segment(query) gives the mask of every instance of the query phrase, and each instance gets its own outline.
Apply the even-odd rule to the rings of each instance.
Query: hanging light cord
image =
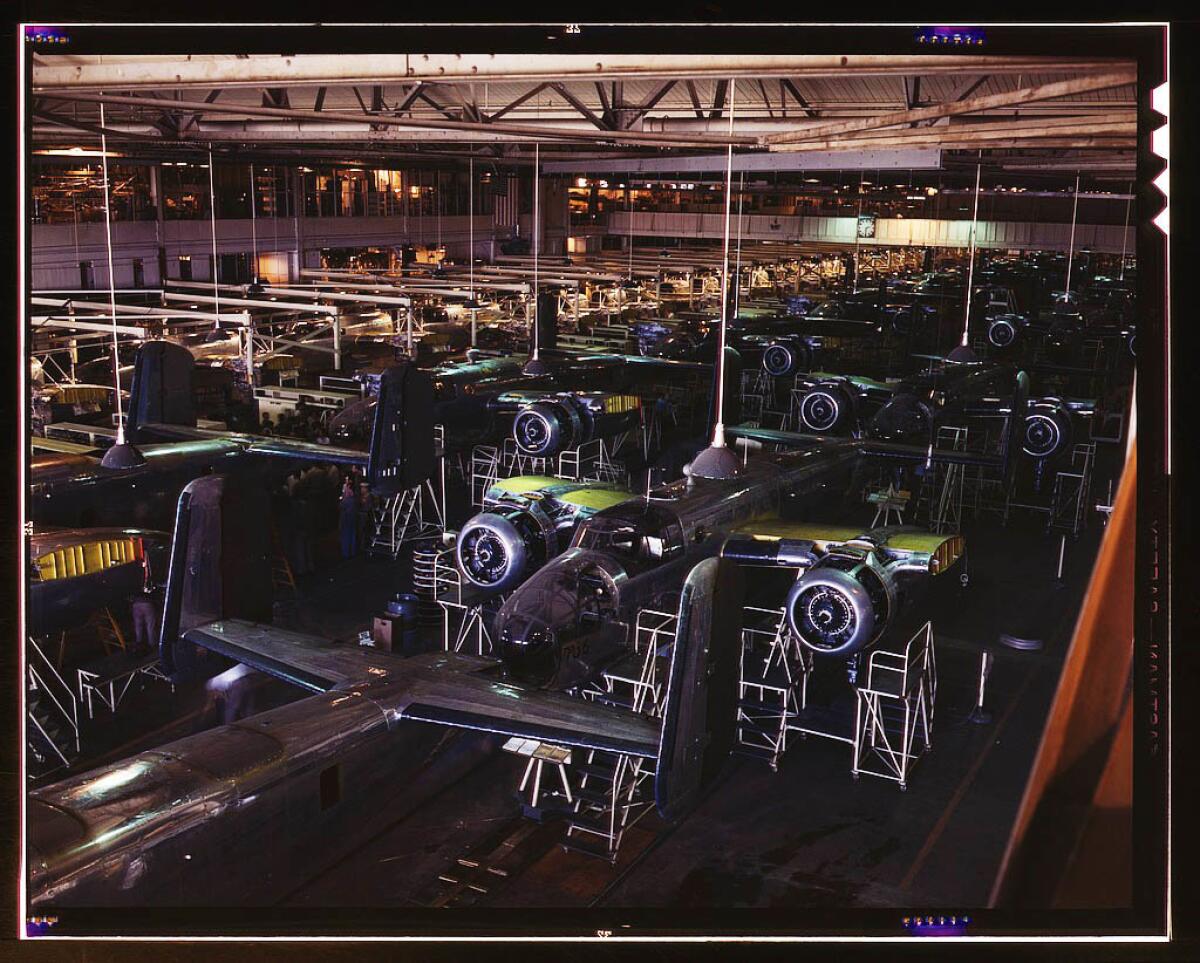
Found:
[[[1065,286],[1065,294],[1070,295],[1071,276],[1072,272],[1075,234],[1079,194],[1080,178],[1080,173],[1077,171],[1074,194],[1074,201],[1069,244],[1069,251],[1068,262]]]
[[[534,280],[532,296],[533,319],[532,328],[532,335],[533,347],[532,360],[539,360],[538,313],[537,301],[538,297],[539,222],[539,188],[540,144],[535,141],[535,161],[533,173],[533,220],[532,231],[533,235],[534,271]]]
[[[249,197],[250,201],[252,216],[252,245],[254,261],[252,267],[252,282],[257,282],[258,278],[258,260],[257,249],[255,185],[254,164],[249,164],[250,182],[250,193]]]
[[[474,287],[474,205],[473,200],[474,178],[474,159],[472,155],[469,160],[469,201],[468,205],[469,241],[469,287],[471,310],[471,344],[472,348],[476,347],[477,333],[477,308]]]
[[[211,268],[212,272],[214,295],[214,314],[218,317],[214,318],[214,330],[220,330],[219,287],[217,273],[216,211],[215,206],[214,168],[211,144],[209,144],[208,155],[209,162],[210,212],[212,256],[212,263]]]
[[[977,165],[977,174],[975,187],[974,208],[971,228],[968,279],[966,293],[966,304],[961,345],[967,346],[969,338],[969,322],[971,306],[976,245],[976,230],[980,189],[981,161]]]
[[[855,226],[854,273],[852,291],[856,294],[858,290],[860,233],[860,229],[863,205],[863,187],[864,171],[860,171],[860,182],[858,194],[858,205]]]
[[[735,280],[734,291],[734,318],[738,318],[740,299],[740,277],[742,234],[742,216],[744,193],[744,172],[740,172],[739,177],[738,218],[736,249],[736,264],[734,276]]]
[[[1127,244],[1127,238],[1133,195],[1133,181],[1129,181],[1129,194],[1128,198],[1122,237],[1122,246],[1120,270],[1120,281],[1124,279]]]
[[[101,145],[107,258],[110,304],[112,319],[112,358],[115,393],[115,405],[118,421],[117,445],[125,444],[124,415],[121,400],[117,319],[111,226],[110,199],[110,189],[105,128],[104,106],[101,102],[100,111]]]
[[[732,140],[727,147],[727,165],[725,199],[725,213],[721,302],[721,309],[717,358],[717,392],[716,415],[712,443],[712,448],[726,448],[723,418],[726,334],[728,315],[729,252],[732,182]],[[734,109],[735,79],[731,78],[729,90],[729,134],[732,138],[734,125]]]
[[[633,277],[633,247],[632,192],[633,194],[632,180],[630,180],[627,195],[628,204],[627,217],[627,222],[628,266],[628,273],[629,279],[632,283]]]

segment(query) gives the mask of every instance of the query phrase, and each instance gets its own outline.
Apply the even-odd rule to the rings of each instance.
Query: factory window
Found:
[[[134,288],[143,288],[145,284],[144,260],[140,258],[135,258],[132,263],[133,275],[133,284]]]
[[[60,223],[103,222],[105,218],[105,194],[102,164],[76,162],[39,164],[32,169],[31,184],[34,223]],[[149,166],[110,163],[109,170],[111,189],[107,198],[112,220],[121,221],[155,219],[156,213],[150,190]]]
[[[341,798],[341,781],[340,764],[336,764],[321,771],[319,779],[319,794],[321,811],[326,811],[338,803]]]
[[[192,271],[191,256],[181,256],[178,258],[179,268],[179,279],[191,281],[193,277]]]
[[[92,289],[95,283],[93,263],[90,261],[81,261],[79,265],[80,269],[80,286],[84,289]]]
[[[164,162],[160,169],[160,182],[163,199],[163,217],[170,220],[206,219],[210,217],[210,190],[208,165],[188,162]]]

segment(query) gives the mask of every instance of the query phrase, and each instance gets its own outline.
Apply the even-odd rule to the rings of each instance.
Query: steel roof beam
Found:
[[[772,146],[829,138],[836,135],[903,125],[912,122],[972,113],[985,109],[1013,106],[1127,85],[1136,82],[1136,70],[1126,69],[1109,73],[1088,76],[1000,93],[910,110],[896,111],[858,120],[840,121],[809,128],[805,131],[780,133],[766,136],[763,141]]]
[[[423,120],[380,115],[374,118],[374,123],[394,127],[407,127],[430,130],[478,130],[515,135],[526,135],[527,139],[564,139],[639,144],[650,146],[710,146],[723,147],[731,143],[737,146],[757,146],[757,139],[749,136],[729,136],[680,135],[617,131],[596,131],[589,137],[583,132],[560,128],[505,125],[496,127],[472,122]],[[216,113],[299,120],[315,119],[313,111],[258,107],[245,105],[211,105],[198,102],[116,95],[102,95],[78,93],[51,93],[43,95],[50,99],[133,106],[153,106],[194,111],[198,113]],[[324,111],[322,118],[333,116]]]
[[[192,87],[309,85],[461,80],[553,80],[625,77],[825,77],[962,73],[967,72],[1050,73],[1119,66],[1114,59],[1012,56],[928,55],[666,55],[650,57],[639,54],[596,55],[462,54],[303,54],[299,55],[232,57],[227,59],[151,60],[105,58],[104,62],[51,65],[46,62],[34,63],[34,90],[104,90],[146,88],[171,89]]]

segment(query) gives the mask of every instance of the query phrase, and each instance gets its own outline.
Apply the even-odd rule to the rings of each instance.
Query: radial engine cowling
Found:
[[[1010,314],[1002,314],[993,317],[988,324],[987,337],[990,344],[999,349],[1005,349],[1010,347],[1017,341],[1020,324],[1018,317]]]
[[[1025,429],[1023,439],[1023,451],[1032,458],[1047,459],[1063,451],[1070,445],[1072,426],[1071,413],[1066,404],[1059,398],[1048,397],[1030,403],[1025,420]]]
[[[456,557],[461,574],[477,587],[490,591],[503,592],[513,588],[554,553],[551,541],[555,536],[554,527],[531,511],[514,507],[499,507],[476,515],[467,522],[457,539]]]
[[[512,436],[523,453],[539,457],[551,457],[585,440],[588,430],[585,420],[586,412],[566,398],[538,401],[521,410],[514,418]]]
[[[810,368],[812,361],[812,348],[804,339],[796,337],[774,339],[765,349],[762,358],[763,370],[772,377],[787,377]]]
[[[848,657],[873,644],[885,629],[895,603],[889,575],[876,568],[869,556],[863,559],[833,558],[803,574],[792,586],[786,598],[785,610],[790,630],[802,644],[818,655]]]
[[[819,382],[804,395],[800,402],[799,411],[800,420],[807,431],[818,434],[838,434],[847,432],[853,425],[855,410],[854,400],[851,393],[843,383],[836,381]]]

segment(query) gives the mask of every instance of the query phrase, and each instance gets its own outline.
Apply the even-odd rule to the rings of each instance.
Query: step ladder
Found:
[[[500,479],[500,467],[501,451],[497,446],[477,445],[472,450],[470,458],[470,485],[471,503],[473,507],[482,508],[487,491]]]
[[[752,371],[743,371],[740,390],[743,421],[751,420],[761,423],[762,415],[768,400],[772,394],[772,388],[767,373],[760,368]]]
[[[555,471],[555,477],[577,481],[598,481],[619,484],[627,484],[628,472],[614,457],[624,443],[631,432],[625,432],[610,439],[597,438],[578,446],[567,449],[559,454]],[[546,460],[537,458],[540,463]]]
[[[648,759],[592,749],[582,765],[577,766],[572,811],[567,814],[568,829],[564,847],[613,862],[617,857],[623,833],[652,808],[654,766]],[[678,630],[678,613],[646,609],[640,611],[634,626],[634,646],[629,655],[603,670],[599,680],[579,693],[583,698],[657,718],[662,714],[671,653]]]
[[[743,622],[737,712],[736,754],[761,759],[775,772],[780,756],[786,751],[789,723],[806,707],[808,677],[812,667],[810,654],[796,640],[788,627],[783,610],[746,607]]]
[[[125,637],[118,621],[109,608],[103,608],[94,614],[89,621],[96,634],[96,638],[104,648],[106,656],[110,656],[117,652],[125,652],[127,648]]]
[[[1069,467],[1056,471],[1048,528],[1077,536],[1085,523],[1086,508],[1089,504],[1096,445],[1092,442],[1074,446]]]
[[[35,639],[29,638],[27,642],[26,673],[26,721],[27,773],[31,779],[41,779],[59,770],[69,768],[79,756],[81,751],[79,705],[75,694]]]
[[[421,484],[388,496],[376,512],[374,530],[367,551],[373,555],[389,555],[393,560],[397,558],[403,545],[409,542],[439,534],[442,528],[444,514],[433,487],[432,481],[428,480]]]
[[[589,750],[583,763],[576,767],[578,781],[573,790],[572,808],[566,815],[567,830],[562,848],[615,862],[624,833],[653,807],[653,767],[649,760],[601,750]]]
[[[923,509],[931,531],[941,533],[949,530],[958,531],[962,524],[965,479],[964,466],[956,464],[950,465],[934,462],[927,471],[923,478],[918,497],[917,514],[921,515]],[[966,450],[968,430],[965,426],[939,426],[934,444],[938,449],[959,451]]]
[[[484,657],[490,657],[496,648],[490,630],[494,617],[510,593],[484,593],[464,583],[456,561],[456,555],[453,543],[446,540],[438,551],[418,561],[414,552],[414,583],[420,577],[429,598],[434,599],[441,610],[443,651],[467,652]]]
[[[857,695],[852,775],[855,779],[865,774],[897,782],[902,790],[906,790],[909,773],[915,761],[932,748],[932,728],[937,685],[932,624],[928,622],[911,637],[903,652],[876,650],[870,654],[863,684],[857,687]],[[916,740],[920,736],[919,752]]]
[[[602,670],[598,680],[579,691],[583,698],[655,717],[661,714],[671,652],[678,628],[678,614],[663,611],[644,609],[639,612],[635,623],[633,652]]]

